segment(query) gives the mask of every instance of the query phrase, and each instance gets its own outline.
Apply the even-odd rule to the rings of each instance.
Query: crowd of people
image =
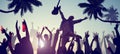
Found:
[[[53,35],[53,34],[47,26],[43,27],[41,32],[37,32],[36,35],[37,33],[36,37],[38,40],[37,54],[105,54],[103,53],[102,52],[102,45],[101,45],[104,41],[105,53],[108,54],[120,54],[119,52],[120,50],[120,35],[118,29],[119,25],[117,23],[115,27],[114,26],[115,34],[113,31],[114,36],[109,35],[105,36],[103,34],[103,38],[101,42],[100,43],[99,37],[99,33],[95,32],[94,34],[93,32],[93,38],[90,44],[89,45],[89,40],[88,40],[90,36],[89,33],[89,31],[85,32],[85,36],[84,37],[79,35],[80,34],[75,34],[74,29],[74,24],[79,23],[86,20],[88,18],[86,17],[82,19],[74,20],[73,21],[74,17],[75,16],[71,16],[67,19],[65,18],[63,13],[60,8],[60,10],[58,10],[60,14],[62,21],[59,29],[57,29],[55,34]],[[16,31],[16,36],[19,42],[16,44],[15,45],[13,41],[12,43],[13,37],[13,32],[9,32],[9,35],[6,30],[6,28],[5,30],[2,26],[1,29],[2,34],[5,34],[6,38],[7,39],[3,39],[2,43],[1,41],[0,50],[0,54],[8,54],[7,48],[9,48],[11,54],[34,54],[33,46],[35,46],[31,44],[30,37],[26,21],[25,20],[21,23],[23,23],[22,30],[22,31],[26,33],[26,35],[22,38],[19,29],[20,31],[19,25],[18,27],[18,22],[17,20],[15,25]],[[43,31],[46,29],[49,33],[50,34],[44,34],[43,36]],[[73,49],[75,45],[75,41],[77,44],[76,52],[74,51],[73,50]],[[45,46],[41,48],[41,45],[43,45],[39,42],[42,41],[43,41],[44,45]],[[95,49],[92,49],[93,45],[95,45],[94,42],[96,42],[96,46]],[[66,44],[69,42],[71,43],[68,46],[68,48],[66,48]],[[82,43],[84,47],[84,50],[82,49],[81,44]],[[112,38],[112,42],[108,39],[111,38]],[[57,45],[58,47],[57,50],[55,50],[56,48]],[[62,31],[62,34],[60,34],[60,31]],[[54,39],[53,44],[52,41],[53,39]],[[53,38],[51,37],[55,37]],[[83,39],[83,43],[82,41]],[[58,45],[57,44],[58,41]],[[70,39],[71,38],[73,39]]]

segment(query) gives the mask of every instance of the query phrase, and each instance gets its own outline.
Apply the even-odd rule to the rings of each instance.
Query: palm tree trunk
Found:
[[[99,18],[98,19],[103,22],[114,23],[120,23],[120,21],[111,21],[103,20]]]
[[[15,10],[5,11],[0,9],[0,12],[5,13],[10,13],[14,11]]]

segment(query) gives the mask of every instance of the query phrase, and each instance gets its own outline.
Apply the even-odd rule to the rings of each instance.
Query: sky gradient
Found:
[[[39,26],[40,30],[42,30],[40,29],[44,26],[46,26],[52,30],[53,28],[58,29],[61,22],[61,19],[59,14],[57,15],[52,15],[51,12],[56,5],[58,1],[59,0],[39,0],[42,2],[43,6],[37,7],[33,6],[33,13],[28,12],[21,17],[19,13],[18,14],[10,13],[1,13],[0,11],[0,26],[1,24],[4,28],[8,28],[8,31],[13,31],[14,33],[15,34],[16,34],[15,29],[15,24],[17,19],[20,26],[20,28],[22,24],[22,20],[25,19],[27,23],[29,31],[30,31],[31,27],[32,29],[32,23],[31,25],[32,21],[34,24],[34,28],[37,29],[38,29]],[[82,22],[75,25],[74,24],[74,28],[76,32],[76,33],[80,35],[84,38],[84,33],[89,30],[90,34],[91,35],[89,40],[91,41],[93,32],[98,32],[101,39],[102,37],[102,32],[105,31],[105,34],[112,33],[110,32],[115,30],[114,29],[115,24],[105,23],[98,20],[92,19],[91,20],[87,19],[87,20]],[[78,7],[78,4],[83,2],[87,2],[87,0],[61,0],[60,4],[61,6],[61,8],[66,18],[66,19],[71,15],[73,15],[75,18],[75,20],[86,17],[88,16],[85,14],[83,14],[83,12],[84,8],[82,8]],[[120,0],[105,0],[103,4],[106,8],[108,8],[112,6],[114,6],[114,8],[118,9],[119,14],[120,12]],[[9,2],[5,0],[0,0],[0,9],[6,10],[10,10],[7,7],[7,5],[11,2]],[[0,40],[1,42],[4,37],[4,35],[0,33]],[[120,14],[118,18],[119,20],[120,22]],[[22,35],[25,35],[23,34],[25,33],[21,32]],[[103,19],[105,19],[104,17]],[[119,28],[120,30],[120,27]]]

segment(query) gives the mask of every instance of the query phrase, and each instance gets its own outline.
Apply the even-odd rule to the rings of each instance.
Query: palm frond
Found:
[[[91,4],[85,3],[79,3],[78,6],[82,8],[87,7]]]
[[[17,4],[14,10],[15,15],[17,12],[18,14],[19,9],[20,11],[21,5],[19,4]]]
[[[8,9],[10,9],[14,7],[18,4],[19,1],[15,0],[14,0],[9,4],[8,5]]]
[[[42,6],[42,3],[39,1],[37,0],[33,0],[29,2],[32,2],[30,3],[36,6]]]
[[[23,8],[21,8],[21,16],[23,16],[24,12]]]
[[[14,8],[14,12],[15,14],[19,12],[20,11],[21,16],[25,14],[23,13],[26,13],[28,9],[32,14],[33,10],[32,5],[36,6],[39,7],[37,6],[42,6],[42,2],[41,2],[37,0],[12,0],[12,1],[8,6],[9,9]]]
[[[88,12],[89,10],[89,8],[86,8],[83,13],[84,14]]]
[[[103,12],[102,14],[101,10],[98,10],[98,15],[101,17],[103,17]]]
[[[28,10],[29,10],[32,14],[33,10],[32,6],[28,3],[28,6],[26,6]]]
[[[96,10],[94,10],[93,14],[94,16],[95,21],[97,18],[98,18]]]

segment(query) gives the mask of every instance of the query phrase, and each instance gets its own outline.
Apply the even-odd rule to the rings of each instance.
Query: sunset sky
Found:
[[[38,29],[39,26],[40,30],[41,30],[43,26],[46,26],[52,30],[53,28],[58,29],[60,25],[61,21],[60,15],[59,14],[57,15],[52,15],[51,12],[56,5],[58,1],[59,0],[39,0],[42,2],[43,6],[37,7],[33,6],[33,13],[32,13],[29,12],[25,13],[21,18],[20,13],[16,14],[12,13],[1,13],[0,11],[0,26],[1,24],[4,28],[8,28],[8,31],[13,31],[14,33],[15,34],[16,34],[15,29],[15,24],[17,19],[18,21],[20,28],[22,24],[22,20],[25,19],[27,23],[29,30],[29,32],[32,27],[32,23],[31,25],[32,21],[34,23],[33,26],[34,24],[34,29]],[[88,19],[82,22],[75,25],[74,25],[76,33],[80,35],[84,38],[84,33],[89,30],[90,34],[91,35],[89,41],[90,39],[90,42],[93,37],[92,34],[93,36],[93,32],[98,32],[101,39],[103,34],[102,33],[104,30],[105,32],[105,34],[112,33],[110,32],[115,30],[114,29],[115,24],[112,24],[112,25],[109,23],[102,22],[98,20],[96,20],[92,18],[91,20]],[[61,6],[61,8],[66,18],[66,19],[71,15],[73,15],[75,18],[75,20],[86,17],[89,17],[85,14],[83,14],[83,12],[84,8],[81,8],[77,5],[80,3],[87,2],[87,0],[61,0],[60,4]],[[108,8],[112,6],[117,9],[120,14],[120,12],[120,0],[105,0],[103,4],[106,8]],[[10,10],[7,7],[10,2],[6,0],[0,0],[0,9],[6,10]],[[0,41],[3,41],[1,40],[5,37],[4,35],[0,33]],[[24,34],[21,30],[21,33],[24,37]],[[120,16],[119,14],[118,20],[119,19],[120,22]],[[103,19],[105,19],[104,17]],[[120,30],[120,27],[119,28]],[[55,30],[54,31],[55,33]]]

